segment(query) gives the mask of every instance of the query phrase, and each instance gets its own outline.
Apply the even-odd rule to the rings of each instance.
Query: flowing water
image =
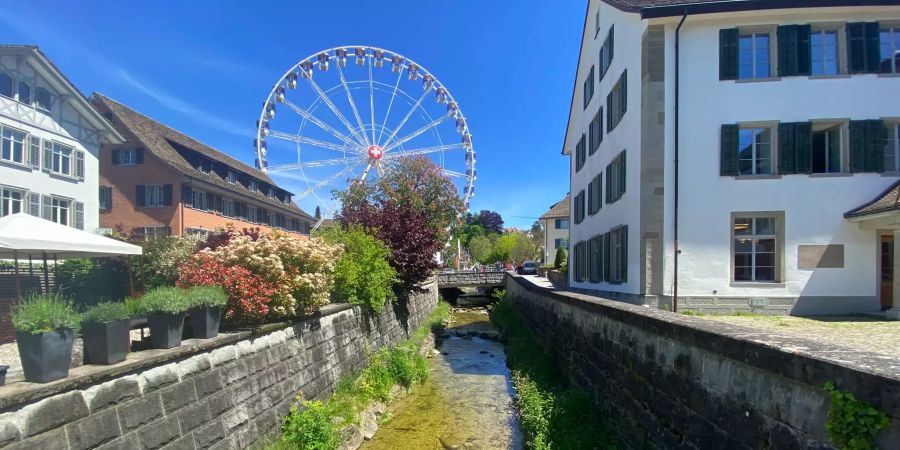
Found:
[[[415,387],[409,395],[392,403],[389,409],[388,419],[381,424],[373,439],[364,443],[360,449],[449,449],[520,449],[524,445],[515,414],[512,388],[502,343],[469,335],[495,332],[485,312],[454,312],[452,324],[436,349],[441,353],[430,359],[431,375],[423,385]]]

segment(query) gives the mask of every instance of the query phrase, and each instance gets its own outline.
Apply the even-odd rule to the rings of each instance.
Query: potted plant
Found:
[[[5,385],[7,370],[8,372],[9,366],[7,365],[0,365],[0,386],[1,386]]]
[[[158,349],[172,348],[181,345],[185,312],[189,306],[185,291],[176,287],[160,287],[147,292],[140,300],[140,310],[146,314],[150,331],[152,347]]]
[[[70,301],[58,294],[37,294],[22,300],[12,311],[12,322],[16,332],[16,338],[25,381],[43,383],[67,377],[71,361],[74,341],[74,334],[79,324],[79,315],[73,308]]]
[[[222,308],[227,303],[227,296],[224,290],[220,286],[204,285],[202,286],[196,286],[188,289],[188,295],[190,307],[189,311],[190,321],[193,337],[201,339],[209,339],[217,336],[219,330]]]
[[[112,364],[125,360],[130,346],[130,316],[128,308],[122,302],[102,302],[88,309],[82,316],[81,328],[82,332],[85,364]]]

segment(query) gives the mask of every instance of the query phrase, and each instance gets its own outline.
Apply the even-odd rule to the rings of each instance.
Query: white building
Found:
[[[730,1],[590,0],[588,6],[563,154],[572,154],[571,173],[570,286],[614,298],[672,309],[673,298],[679,310],[730,311],[764,309],[796,314],[874,311],[900,306],[900,244],[900,214],[895,186],[900,170],[900,5],[878,0],[811,0],[802,2]]]
[[[539,219],[544,230],[543,253],[543,260],[544,264],[554,264],[557,251],[560,247],[568,251],[569,247],[570,206],[571,200],[569,194],[565,198],[551,206],[547,212],[541,215]]]
[[[20,212],[26,212],[56,222],[91,231],[99,228],[99,171],[98,156],[101,143],[122,143],[123,139],[46,57],[36,46],[0,45],[0,216]]]

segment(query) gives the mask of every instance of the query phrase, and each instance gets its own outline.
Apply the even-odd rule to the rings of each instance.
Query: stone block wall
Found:
[[[341,377],[361,369],[368,354],[382,347],[400,343],[414,333],[435,308],[438,300],[436,283],[430,283],[424,292],[411,294],[408,300],[374,317],[348,305],[328,305],[320,315],[271,332],[247,336],[216,348],[204,350],[129,372],[109,368],[110,376],[95,373],[83,376],[86,381],[66,380],[68,388],[63,391],[36,384],[34,390],[46,389],[47,395],[17,389],[18,403],[0,388],[0,447],[11,449],[186,449],[243,449],[258,441],[262,436],[278,434],[280,422],[300,393],[306,399],[320,399],[329,396]]]
[[[895,448],[900,439],[900,365],[890,357],[872,353],[858,352],[821,342],[764,333],[757,330],[672,313],[662,310],[538,287],[520,276],[507,277],[507,296],[541,342],[555,353],[558,366],[574,384],[590,392],[626,448],[758,449],[763,448],[833,448],[825,428],[830,400],[822,385],[828,381],[883,410],[891,417],[890,425],[877,436],[879,448]]]
[[[465,272],[443,273],[438,274],[438,282],[441,288],[450,287],[468,287],[489,286],[493,285],[500,286],[504,283],[504,277],[507,272],[503,271],[493,271],[491,272]]]

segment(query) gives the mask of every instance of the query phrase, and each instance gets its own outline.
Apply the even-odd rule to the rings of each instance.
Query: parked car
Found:
[[[538,271],[537,270],[537,263],[533,261],[527,261],[523,263],[522,268],[520,273],[524,275],[537,275]]]

